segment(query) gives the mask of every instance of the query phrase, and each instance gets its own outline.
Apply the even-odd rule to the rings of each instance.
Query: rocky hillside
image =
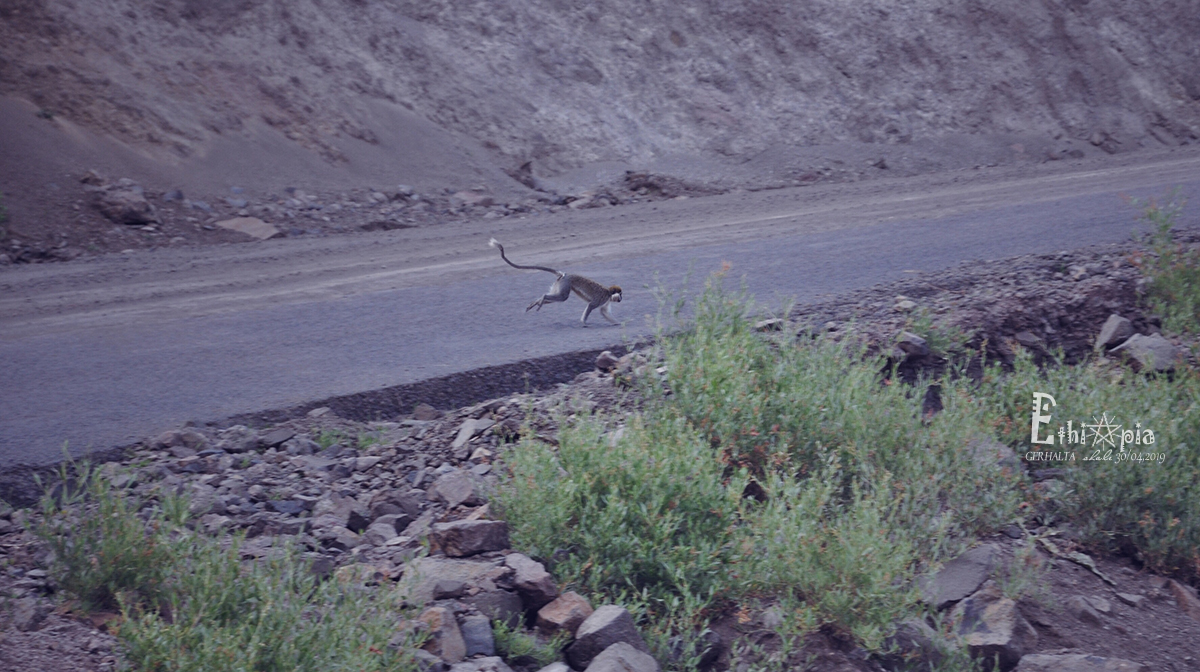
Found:
[[[769,148],[839,142],[900,143],[952,134],[1015,134],[1084,140],[1111,152],[1194,139],[1200,134],[1199,4],[1107,0],[1046,0],[1030,3],[920,1],[899,6],[890,2],[700,2],[677,6],[613,0],[590,3],[331,0],[256,3],[249,0],[10,0],[0,10],[0,93],[27,98],[44,110],[159,153],[186,157],[204,154],[209,141],[268,126],[335,161],[347,159],[347,139],[377,144],[397,121],[390,109],[403,109],[484,147],[510,173],[520,176],[521,165],[544,175],[596,161],[646,162],[679,155],[749,158]]]

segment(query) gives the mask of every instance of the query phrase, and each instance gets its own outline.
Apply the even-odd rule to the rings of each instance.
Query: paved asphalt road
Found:
[[[647,335],[658,305],[648,287],[678,288],[691,270],[693,288],[726,260],[761,303],[777,306],[784,297],[802,301],[961,263],[1127,240],[1134,229],[1134,212],[1119,196],[1161,194],[1172,184],[1200,205],[1200,154],[1191,152],[1105,169],[1004,175],[972,181],[928,178],[735,195],[531,218],[528,222],[470,223],[423,242],[416,233],[235,246],[4,270],[0,277],[0,468],[54,461],[67,443],[72,453],[115,447],[181,424],[273,409],[536,357],[613,345]],[[576,299],[527,314],[522,309],[550,285],[551,275],[506,268],[485,248],[489,225],[500,234],[516,261],[557,266],[625,287],[625,302],[616,309],[625,326],[609,327],[594,313],[590,329],[577,326],[583,303]],[[1200,225],[1193,205],[1180,224]],[[228,287],[204,284],[228,277]]]

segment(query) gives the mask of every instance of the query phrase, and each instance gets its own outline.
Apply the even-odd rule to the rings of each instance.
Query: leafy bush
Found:
[[[1186,202],[1173,193],[1167,196],[1167,203],[1160,205],[1156,199],[1147,200],[1133,199],[1133,205],[1143,208],[1142,218],[1156,228],[1151,237],[1151,256],[1145,269],[1150,280],[1147,294],[1151,308],[1163,317],[1163,327],[1177,333],[1200,333],[1200,250],[1190,249],[1173,240],[1172,230]]]

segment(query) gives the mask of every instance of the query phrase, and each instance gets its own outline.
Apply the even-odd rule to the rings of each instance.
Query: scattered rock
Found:
[[[930,350],[925,339],[909,331],[903,331],[899,334],[896,346],[901,352],[903,356],[923,357],[930,354]]]
[[[435,599],[434,595],[435,587],[442,581],[455,581],[470,586],[477,586],[492,578],[498,568],[507,569],[498,561],[483,562],[437,557],[424,557],[413,560],[397,586],[400,595],[411,604],[424,604]],[[501,596],[483,600],[488,605],[501,606],[508,604]],[[481,612],[489,613],[477,604],[475,604]]]
[[[585,669],[603,651],[614,644],[625,643],[642,652],[648,652],[648,648],[634,623],[632,616],[624,608],[614,605],[605,605],[596,610],[580,626],[576,632],[576,639],[566,650],[567,663],[577,670]]]
[[[786,320],[778,318],[759,320],[754,325],[754,329],[759,332],[780,331],[786,325]]]
[[[1116,597],[1129,607],[1140,608],[1144,603],[1146,598],[1141,595],[1120,592],[1116,592]]]
[[[572,591],[568,591],[540,609],[537,613],[536,626],[544,635],[551,636],[560,632],[566,632],[573,635],[579,627],[594,611],[586,598]]]
[[[596,360],[595,367],[602,372],[609,373],[616,369],[620,361],[611,351],[605,350],[599,354]]]
[[[423,648],[450,664],[461,662],[466,656],[466,647],[462,634],[452,611],[444,607],[437,606],[428,608],[416,619],[426,627],[430,636]]]
[[[1086,598],[1076,595],[1067,599],[1065,606],[1067,613],[1084,623],[1095,626],[1100,626],[1102,622],[1101,616],[1093,607]]]
[[[439,523],[432,526],[430,537],[434,544],[448,556],[455,557],[465,557],[491,551],[500,551],[509,547],[508,522],[488,520],[464,520],[448,523]]]
[[[475,655],[492,656],[496,653],[493,634],[489,619],[485,614],[465,615],[460,624],[460,629],[465,644],[466,656],[470,657]]]
[[[527,610],[537,610],[554,600],[558,595],[558,590],[553,578],[545,569],[543,565],[520,553],[513,553],[506,556],[505,564],[513,570],[513,586],[522,597]]]
[[[413,415],[414,419],[421,421],[432,421],[441,417],[442,413],[427,403],[420,403],[414,408]]]
[[[1095,349],[1099,350],[1113,347],[1131,337],[1135,332],[1131,321],[1113,313],[1106,320],[1095,342]]]
[[[48,603],[33,597],[27,597],[16,600],[12,607],[12,624],[18,631],[27,632],[39,629],[52,610],[52,606]]]
[[[449,668],[451,672],[514,672],[501,658],[493,656],[466,661],[453,665]]]
[[[1200,601],[1191,588],[1172,579],[1168,581],[1169,589],[1177,604],[1181,610],[1195,620],[1200,621]]]
[[[461,598],[463,602],[471,606],[492,620],[503,620],[511,627],[515,627],[521,622],[523,615],[523,605],[520,596],[508,590],[498,589],[481,592]]]
[[[483,498],[479,497],[476,490],[476,483],[472,476],[463,470],[456,469],[440,476],[428,490],[428,495],[432,500],[444,502],[449,510],[463,504],[470,506],[475,506],[483,503]]]
[[[947,563],[934,577],[923,579],[921,587],[924,599],[939,611],[954,603],[976,592],[989,576],[995,565],[998,548],[990,544],[985,544],[968,551]]]
[[[236,217],[231,219],[216,222],[216,226],[225,229],[242,233],[259,240],[266,240],[280,235],[281,231],[274,226],[256,217]]]
[[[1035,648],[1039,639],[1036,631],[1021,614],[1013,600],[997,596],[999,592],[981,591],[956,605],[952,614],[953,620],[958,624],[956,629],[967,645],[973,658],[985,661],[995,661],[1002,672],[1013,669],[1025,653]]]
[[[607,647],[589,663],[586,668],[587,672],[659,672],[659,666],[656,660],[647,653],[625,642],[617,642]]]
[[[104,216],[115,223],[129,225],[146,225],[158,222],[158,217],[154,208],[146,199],[141,188],[129,180],[120,180],[117,185],[105,188],[100,194],[97,203],[97,207]]]
[[[493,420],[484,418],[474,419],[469,418],[463,422],[456,437],[451,446],[453,450],[458,450],[463,447],[470,440],[495,424]]]
[[[1081,654],[1029,654],[1021,658],[1019,665],[1015,668],[1017,672],[1149,672],[1149,668],[1145,665],[1126,660]]]
[[[1152,370],[1162,372],[1173,370],[1179,355],[1177,348],[1169,341],[1158,333],[1148,336],[1135,334],[1123,343],[1110,351],[1111,354],[1124,353],[1129,355],[1136,369],[1141,370]]]
[[[895,632],[885,640],[885,650],[889,652],[880,657],[879,662],[888,672],[913,671],[919,670],[931,672],[943,662],[944,655],[937,645],[938,635],[931,627],[922,620],[910,619],[898,625]]]

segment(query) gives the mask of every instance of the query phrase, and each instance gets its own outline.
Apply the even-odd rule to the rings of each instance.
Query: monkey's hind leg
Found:
[[[569,298],[571,291],[571,284],[564,278],[558,278],[552,285],[547,293],[527,307],[526,312],[536,307],[539,312],[544,302],[565,302]]]

